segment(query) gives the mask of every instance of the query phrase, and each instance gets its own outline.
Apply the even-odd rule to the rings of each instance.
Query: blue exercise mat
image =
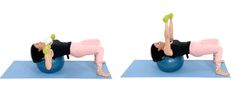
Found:
[[[218,78],[231,78],[229,77],[225,77],[218,75],[216,75],[215,70],[215,66],[212,60],[185,60],[183,65],[182,68],[175,72],[167,73],[168,72],[163,72],[158,68],[157,63],[156,63],[151,60],[135,60],[125,72],[122,76],[123,77],[201,77]],[[227,69],[224,63],[221,64],[221,65],[225,72]]]
[[[64,63],[64,67],[59,71],[55,73],[44,73],[40,71],[39,70],[36,65],[36,64],[31,61],[14,61],[11,65],[1,77],[2,78],[76,78],[101,79],[111,79],[111,77],[106,77],[98,76],[96,72],[96,63],[95,65],[93,61],[67,61]],[[103,69],[105,72],[109,72],[107,67],[106,64],[103,64]]]

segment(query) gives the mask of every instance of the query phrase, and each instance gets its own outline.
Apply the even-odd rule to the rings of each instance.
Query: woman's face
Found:
[[[163,50],[165,43],[160,41],[158,43],[157,41],[154,45],[157,49],[158,47],[158,51]]]
[[[36,42],[38,43],[34,43],[34,45],[38,50],[39,51],[40,51],[46,46],[44,42]]]

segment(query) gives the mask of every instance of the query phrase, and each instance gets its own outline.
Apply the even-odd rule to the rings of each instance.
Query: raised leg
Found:
[[[212,41],[212,42],[211,42],[208,40],[201,40],[203,41],[195,42],[191,42],[190,47],[190,54],[191,54],[198,57],[199,56],[201,56],[211,54],[213,55],[215,64],[216,66],[216,74],[224,76],[229,76],[229,73],[228,72],[224,72],[221,68],[222,58],[223,49],[219,45],[213,44],[209,44],[209,43],[213,43],[213,40]]]
[[[71,55],[78,58],[86,55],[94,55],[95,57],[95,62],[97,65],[97,74],[101,76],[107,77],[111,75],[109,73],[105,73],[102,69],[103,61],[104,51],[103,47],[95,45],[85,45],[78,43],[72,43],[71,46],[70,52],[71,50]]]
[[[86,39],[88,40],[84,40],[80,42],[82,45],[100,45],[100,40],[96,39]]]
[[[204,44],[215,45],[219,46],[219,40],[217,39],[206,39],[201,41],[203,45]]]

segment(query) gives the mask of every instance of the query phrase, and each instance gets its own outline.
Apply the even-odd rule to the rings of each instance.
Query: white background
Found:
[[[120,78],[122,74],[132,62],[134,59],[151,59],[149,50],[152,43],[163,39],[163,34],[164,24],[162,21],[162,17],[169,12],[174,12],[174,37],[182,41],[193,40],[199,40],[209,38],[218,38],[224,49],[223,58],[225,61],[231,76],[234,72],[233,53],[234,36],[233,29],[234,11],[233,13],[234,4],[233,0],[1,0],[0,3],[0,60],[0,74],[1,76],[14,60],[31,60],[30,55],[30,47],[32,43],[48,39],[51,33],[55,33],[58,39],[65,41],[80,41],[86,39],[93,39],[95,38],[100,39],[105,50],[105,59],[112,75],[113,79],[109,80],[89,79],[0,79],[0,84],[18,84],[33,85],[35,84],[40,85],[49,83],[54,85],[61,84],[87,85],[101,84],[105,85],[118,84],[143,84],[147,85],[168,84],[172,85],[177,84],[181,85],[186,84],[225,84],[225,85],[233,83],[233,78],[228,79],[212,78]],[[74,57],[69,60],[93,60],[93,56],[85,56],[84,58],[75,59]],[[212,55],[209,55],[197,58],[192,57],[189,59],[212,59]]]

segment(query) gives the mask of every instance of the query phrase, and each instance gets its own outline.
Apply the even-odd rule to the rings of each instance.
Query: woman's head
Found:
[[[157,49],[158,51],[163,50],[165,43],[160,41],[155,43],[154,44],[154,45]]]
[[[47,45],[43,42],[36,42],[38,43],[34,43],[33,46],[39,50],[37,51],[40,51]]]
[[[42,49],[47,45],[43,42],[40,42],[32,44],[31,49],[31,57],[33,58],[33,62],[37,62],[37,60],[43,57],[44,57],[44,55],[42,51]]]
[[[154,62],[160,61],[162,56],[164,55],[164,51],[163,50],[164,46],[164,42],[156,42],[158,43],[153,43],[151,47],[151,56]]]

